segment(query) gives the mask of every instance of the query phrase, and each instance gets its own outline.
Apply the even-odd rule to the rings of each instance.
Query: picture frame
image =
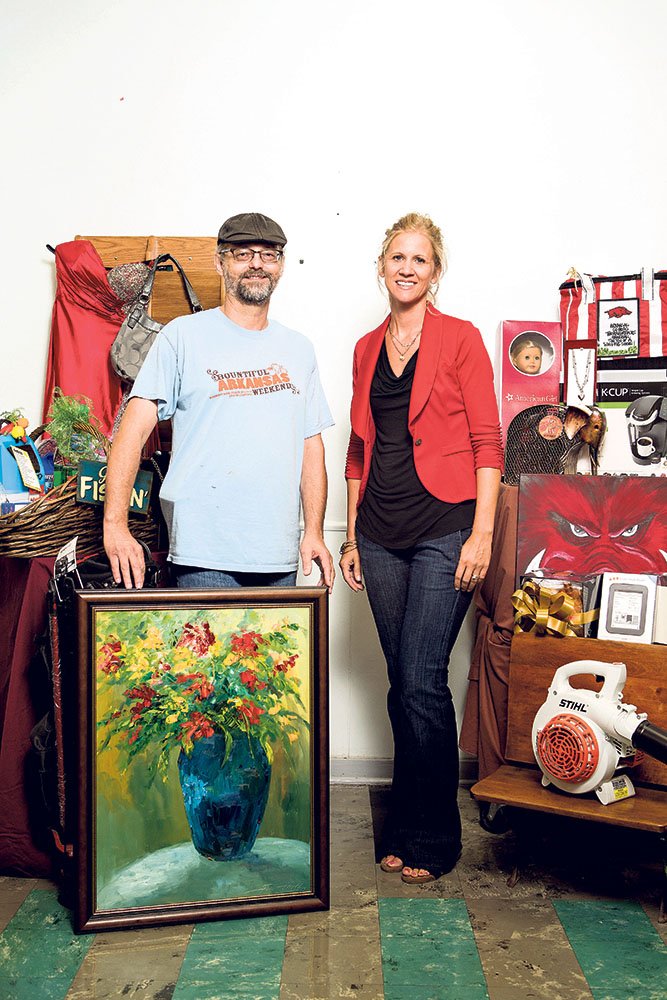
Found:
[[[76,933],[329,909],[328,594],[324,587],[210,589],[77,591],[78,709],[76,759],[75,928]]]
[[[591,407],[595,405],[597,393],[597,341],[593,339],[582,340],[564,341],[564,401],[568,406],[581,407]]]
[[[566,571],[584,575],[605,573],[662,574],[667,572],[667,478],[662,476],[521,474],[519,479],[517,533],[516,586],[524,574],[541,570],[544,575],[559,576]]]

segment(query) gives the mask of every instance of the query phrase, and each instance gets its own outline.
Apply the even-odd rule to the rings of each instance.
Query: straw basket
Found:
[[[55,556],[65,543],[77,536],[77,557],[93,555],[103,551],[102,508],[76,502],[77,480],[75,475],[60,486],[15,512],[0,516],[0,556],[27,558]],[[158,539],[158,526],[149,514],[147,518],[129,517],[129,528],[134,537],[146,543],[151,550],[155,549]],[[91,433],[107,453],[109,441],[95,428],[87,424],[75,425],[75,429]]]

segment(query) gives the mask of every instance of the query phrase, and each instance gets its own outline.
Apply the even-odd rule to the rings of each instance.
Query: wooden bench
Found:
[[[605,806],[593,794],[574,795],[541,785],[542,773],[536,764],[532,749],[531,735],[534,716],[545,700],[550,683],[557,668],[566,663],[583,659],[593,659],[609,662],[620,661],[626,663],[628,678],[624,691],[624,702],[634,704],[640,712],[647,712],[652,723],[667,730],[667,647],[591,639],[535,637],[525,633],[513,637],[510,662],[506,764],[474,785],[470,791],[478,802],[503,805],[634,829],[658,835],[661,839],[663,860],[667,860],[667,765],[647,756],[629,772],[637,791],[634,797]],[[592,676],[578,675],[571,679],[572,686],[591,689],[600,689]],[[664,886],[659,919],[665,920],[665,888]]]

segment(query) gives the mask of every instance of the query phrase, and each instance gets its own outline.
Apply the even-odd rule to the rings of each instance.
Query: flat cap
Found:
[[[284,246],[287,242],[286,237],[281,227],[272,219],[260,213],[251,212],[238,214],[227,219],[220,228],[218,235],[218,243],[245,243],[260,242],[275,245]]]

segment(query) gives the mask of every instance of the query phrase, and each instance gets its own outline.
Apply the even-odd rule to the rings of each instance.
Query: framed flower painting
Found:
[[[247,588],[235,590],[78,591],[77,595],[79,732],[77,749],[76,930],[89,931],[324,909],[328,907],[328,703],[327,594],[325,588]]]

